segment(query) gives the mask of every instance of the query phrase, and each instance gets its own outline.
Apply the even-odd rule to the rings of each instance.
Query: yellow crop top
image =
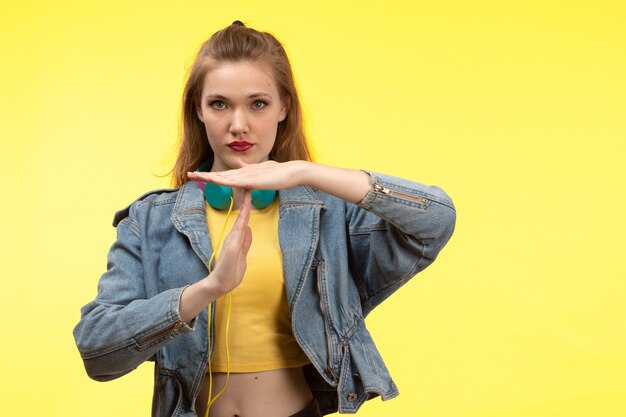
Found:
[[[278,228],[279,206],[276,200],[274,203],[262,210],[252,210],[249,222],[252,232],[252,243],[247,256],[247,269],[241,284],[231,292],[232,299],[229,334],[230,372],[255,372],[300,366],[311,363],[294,338],[291,329],[291,323],[283,278],[282,257],[278,240]],[[227,372],[225,344],[225,327],[227,311],[227,296],[217,299],[215,314],[215,335],[213,359],[211,363],[211,372]],[[206,210],[209,233],[213,247],[217,246],[220,232],[226,219],[228,210],[218,211],[207,205]],[[226,226],[225,236],[231,230],[239,212],[233,210]],[[219,260],[219,250],[215,256]]]

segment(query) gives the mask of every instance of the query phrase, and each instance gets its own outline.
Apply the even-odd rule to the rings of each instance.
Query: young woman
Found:
[[[377,305],[432,262],[453,233],[456,210],[442,189],[382,174],[324,166],[311,162],[302,126],[301,109],[288,59],[280,43],[272,35],[254,30],[237,21],[210,37],[200,50],[190,72],[183,96],[183,127],[180,150],[173,174],[176,189],[151,191],[115,215],[118,236],[108,255],[108,270],[101,276],[97,298],[83,307],[74,334],[89,377],[103,382],[126,374],[148,359],[156,362],[153,416],[223,416],[260,417],[317,416],[334,412],[353,413],[371,397],[392,398],[399,394],[366,328],[363,318]],[[220,193],[232,193],[233,215],[222,209],[231,200]],[[226,224],[227,233],[220,246],[220,230]]]

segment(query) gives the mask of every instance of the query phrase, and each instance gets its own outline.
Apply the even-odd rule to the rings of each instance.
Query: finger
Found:
[[[241,202],[240,212],[233,228],[237,228],[240,231],[247,225],[249,220],[251,208],[251,192],[248,190],[244,190],[242,204]]]
[[[202,180],[206,182],[212,182],[217,179],[225,178],[238,175],[241,168],[229,170],[224,171],[208,172],[190,172],[192,171],[187,172],[188,178],[192,178],[195,180]]]
[[[241,212],[245,212],[245,223],[247,224],[250,216],[251,206],[251,191],[244,188],[243,193],[243,197],[240,210],[240,215],[242,213]]]
[[[230,178],[227,176],[220,173],[194,173],[188,172],[188,178],[193,181],[204,183],[212,183],[218,185],[232,187],[243,187],[247,184],[241,184],[241,180],[234,178]]]
[[[205,182],[213,182],[212,179],[212,173],[202,172],[187,172],[187,177],[192,180],[196,181]]]
[[[246,226],[244,230],[244,233],[242,247],[242,253],[245,257],[246,256],[250,248],[252,241],[252,232],[250,226]]]

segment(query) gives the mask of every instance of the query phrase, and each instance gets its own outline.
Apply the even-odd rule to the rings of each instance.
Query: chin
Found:
[[[240,159],[247,164],[255,164],[267,161],[268,159],[269,161],[269,157],[262,157],[262,158],[250,156],[241,156]]]

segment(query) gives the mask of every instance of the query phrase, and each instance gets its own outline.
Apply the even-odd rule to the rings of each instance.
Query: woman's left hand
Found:
[[[247,164],[240,160],[240,168],[225,171],[215,172],[188,172],[188,178],[191,180],[212,183],[220,185],[253,190],[257,189],[264,190],[278,190],[295,186],[301,185],[302,173],[309,162],[303,161],[292,161],[281,163],[272,160],[254,164]]]

